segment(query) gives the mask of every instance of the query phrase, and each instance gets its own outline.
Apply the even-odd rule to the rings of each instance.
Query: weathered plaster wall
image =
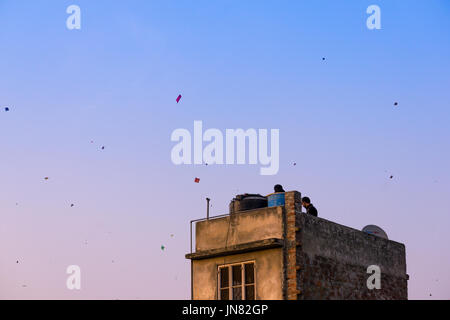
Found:
[[[381,238],[319,218],[313,217],[299,212],[296,219],[298,230],[296,238],[298,243],[297,250],[297,264],[300,268],[297,272],[297,285],[301,292],[297,299],[407,299],[407,284],[405,248],[403,244]],[[369,265],[378,265],[381,269],[381,290],[369,290],[366,284],[370,274],[366,273]]]
[[[196,251],[200,251],[225,247],[238,244],[247,243],[259,240],[274,238],[283,238],[282,221],[283,218],[282,207],[275,207],[273,208],[265,208],[248,211],[221,218],[199,222],[196,225]]]
[[[217,299],[217,268],[221,265],[251,261],[255,261],[256,271],[256,300],[283,300],[282,289],[283,269],[282,248],[251,252],[243,254],[193,261],[194,287],[194,300],[213,300]]]

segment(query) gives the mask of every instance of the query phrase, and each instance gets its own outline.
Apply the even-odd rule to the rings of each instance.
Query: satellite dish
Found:
[[[379,227],[375,225],[369,225],[365,227],[364,227],[362,231],[369,234],[383,238],[389,240],[387,235],[386,232]]]

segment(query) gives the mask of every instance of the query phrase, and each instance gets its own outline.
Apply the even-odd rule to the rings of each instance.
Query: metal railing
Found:
[[[201,219],[191,220],[190,223],[190,252],[192,255],[193,251],[193,240],[192,227],[193,223],[204,221],[215,220],[213,219],[223,218],[231,215],[229,214],[223,214],[225,215],[221,215],[212,217],[203,218]]]
[[[213,217],[209,217],[209,213],[206,218],[199,219],[193,220],[190,221],[190,251],[191,255],[193,253],[192,228],[193,223],[212,220],[225,217],[230,216],[230,214],[226,214],[218,216]],[[191,258],[191,300],[193,300],[193,263]]]
[[[195,222],[199,222],[203,221],[212,220],[229,216],[231,216],[230,212],[229,214],[226,214],[212,217],[208,217],[200,219],[192,220],[190,222],[190,251],[191,255],[193,253],[192,248],[193,250],[192,237],[192,224]],[[237,212],[240,214],[257,210],[259,210],[262,208],[257,208],[255,209],[244,210]],[[274,207],[269,207],[272,208],[276,208]],[[280,206],[283,207],[285,206]]]

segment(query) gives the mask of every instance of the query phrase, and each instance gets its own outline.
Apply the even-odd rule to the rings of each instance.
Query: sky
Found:
[[[184,258],[190,249],[189,222],[206,216],[206,197],[211,198],[211,215],[227,214],[230,200],[238,193],[270,194],[277,183],[310,197],[322,218],[360,230],[371,223],[384,228],[390,239],[406,244],[409,299],[450,299],[450,212],[448,201],[450,194],[450,107],[450,2],[446,0],[258,1],[162,1],[50,0],[30,1],[0,0],[0,299],[190,299],[190,262]],[[202,121],[204,129],[280,129],[280,168],[276,175],[260,176],[260,165],[175,165],[171,159],[171,132],[182,127],[192,132],[195,120]],[[66,268],[73,264],[81,267],[81,290],[68,290]],[[67,7],[75,4],[81,8],[81,30],[66,28]],[[381,29],[368,30],[366,8],[374,3],[381,9]]]

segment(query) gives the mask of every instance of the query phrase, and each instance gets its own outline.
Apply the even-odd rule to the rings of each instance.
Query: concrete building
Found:
[[[191,260],[192,296],[193,300],[237,300],[248,299],[265,300],[346,299],[407,299],[407,281],[405,248],[403,244],[382,238],[303,213],[301,206],[301,194],[296,191],[285,193],[284,205],[241,211],[232,202],[230,215],[195,222],[195,252],[187,253],[186,258]],[[371,274],[367,272],[371,265],[377,265],[381,271],[381,289],[368,289],[367,282]]]

